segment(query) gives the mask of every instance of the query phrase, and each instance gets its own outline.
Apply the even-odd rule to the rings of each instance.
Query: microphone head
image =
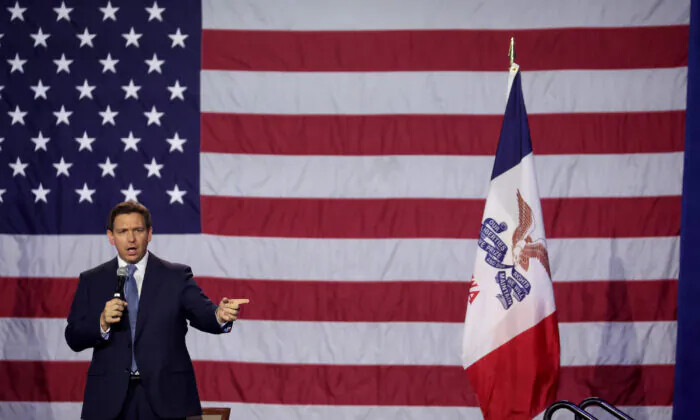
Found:
[[[119,267],[117,271],[117,281],[115,289],[114,296],[115,297],[122,299],[124,298],[124,285],[126,281],[128,275],[128,271],[126,267]]]

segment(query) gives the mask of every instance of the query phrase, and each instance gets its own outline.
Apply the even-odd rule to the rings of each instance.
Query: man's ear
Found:
[[[150,243],[152,239],[152,231],[153,231],[152,227],[150,227],[148,228],[147,243]]]
[[[111,230],[107,230],[106,233],[109,239],[110,244],[115,245],[115,239],[112,231]]]

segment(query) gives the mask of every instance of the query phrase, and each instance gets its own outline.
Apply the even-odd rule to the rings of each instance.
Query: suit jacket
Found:
[[[147,397],[153,410],[161,417],[182,417],[201,414],[201,410],[192,363],[185,342],[188,319],[191,326],[206,332],[217,334],[224,331],[215,316],[216,307],[203,293],[194,280],[190,267],[165,261],[150,253],[148,259],[140,296],[134,344],[136,360]],[[112,324],[108,340],[102,338],[99,321],[106,302],[114,297],[118,264],[115,258],[81,274],[71,308],[65,333],[67,344],[76,352],[89,348],[94,349],[86,383],[82,413],[82,419],[112,419],[121,411],[127,393],[132,354],[130,326],[127,313],[118,324]]]

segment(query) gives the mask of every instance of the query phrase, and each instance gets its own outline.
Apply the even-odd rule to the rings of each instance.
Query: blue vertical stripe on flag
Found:
[[[525,105],[523,96],[521,80],[521,74],[518,70],[511,87],[505,112],[491,178],[493,179],[520,163],[521,159],[532,152],[530,133]]]

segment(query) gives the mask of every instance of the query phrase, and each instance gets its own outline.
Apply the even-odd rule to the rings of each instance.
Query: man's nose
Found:
[[[134,232],[129,232],[127,235],[127,240],[130,242],[134,242],[135,240],[135,236]]]

